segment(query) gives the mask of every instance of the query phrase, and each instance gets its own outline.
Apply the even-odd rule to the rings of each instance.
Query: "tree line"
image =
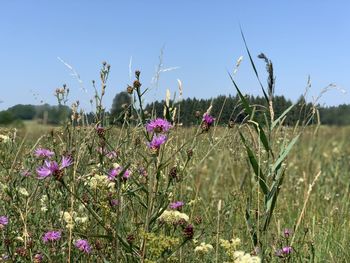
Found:
[[[211,107],[211,113],[216,119],[218,125],[226,125],[234,123],[241,123],[246,118],[238,96],[224,96],[220,95],[215,98],[207,99],[188,98],[170,103],[177,107],[176,120],[186,126],[196,125],[200,122],[204,113]],[[71,114],[71,109],[67,106],[63,105],[53,106],[47,104],[41,105],[25,105],[19,104],[0,112],[0,124],[10,124],[16,121],[29,120],[38,120],[41,122],[49,124],[59,124],[66,120]],[[294,125],[298,121],[304,121],[315,107],[319,110],[321,123],[327,125],[336,125],[341,126],[350,124],[350,105],[345,104],[329,107],[323,107],[306,102],[304,98],[300,97],[294,104],[293,108],[289,112],[284,123],[287,125]],[[105,113],[111,124],[117,124],[122,122],[125,112],[132,116],[132,112],[128,108],[132,101],[132,97],[126,92],[116,94],[110,111]],[[273,106],[275,119],[279,117],[283,112],[293,104],[292,100],[287,99],[283,96],[275,96],[273,100]],[[165,101],[156,101],[145,105],[145,109],[148,113],[149,117],[163,117]],[[255,114],[256,118],[266,118],[261,112],[262,107],[267,107],[265,98],[258,96],[246,96],[250,103],[255,106]],[[89,118],[92,119],[93,113],[88,113]]]

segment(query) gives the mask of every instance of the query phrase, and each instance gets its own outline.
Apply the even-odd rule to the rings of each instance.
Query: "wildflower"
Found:
[[[59,231],[49,231],[45,233],[42,238],[44,243],[56,241],[60,239],[61,237],[61,232]]]
[[[6,143],[10,141],[10,137],[5,135],[0,134],[0,143]]]
[[[157,135],[155,135],[151,141],[147,144],[150,149],[156,151],[158,151],[161,145],[165,143],[167,139],[168,138],[164,135],[155,136]]]
[[[213,246],[211,244],[207,244],[203,242],[199,245],[200,246],[195,247],[194,252],[197,253],[207,253],[211,250],[213,250]]]
[[[154,120],[153,120],[146,124],[146,128],[147,132],[153,132],[158,133],[167,132],[172,126],[167,120],[159,118],[158,118]]]
[[[108,175],[108,179],[112,181],[113,180],[115,180],[115,177],[119,175],[124,169],[122,166],[118,166],[109,171]],[[131,176],[131,171],[127,169],[123,172],[122,178],[126,180]]]
[[[260,257],[254,256],[249,255],[251,254],[246,253],[243,251],[235,251],[233,254],[234,259],[236,263],[260,263],[261,261]]]
[[[184,202],[180,201],[176,201],[176,202],[171,203],[169,206],[170,209],[177,210],[182,210],[180,209],[184,206]]]
[[[283,248],[276,251],[276,256],[280,257],[284,257],[287,256],[292,253],[293,250],[291,246],[285,246],[287,247],[283,247]]]
[[[22,195],[27,197],[28,195],[29,197],[29,194],[27,190],[24,188],[22,187],[18,189],[18,192]]]
[[[34,155],[38,158],[51,158],[54,154],[54,152],[49,150],[49,149],[42,148],[38,148],[34,151]]]
[[[57,165],[59,164],[55,161],[51,161],[47,160],[46,159],[44,165],[40,167],[36,170],[38,175],[38,179],[44,179],[49,176],[55,176],[59,180],[62,175],[63,170],[71,165],[73,162],[71,158],[72,157],[67,157],[63,156],[61,161],[61,165]]]
[[[206,112],[203,116],[202,120],[202,124],[201,127],[203,131],[208,131],[210,127],[211,127],[215,120],[216,119],[207,113]]]
[[[207,113],[206,112],[203,116],[203,120],[202,118],[203,122],[204,122],[209,126],[211,126],[215,120],[216,119]]]
[[[194,229],[192,224],[189,224],[184,228],[183,233],[184,237],[188,239],[192,239],[194,234]]]
[[[87,240],[82,239],[78,239],[75,243],[75,247],[79,249],[81,251],[87,254],[89,254],[91,251],[91,247]]]
[[[159,218],[160,221],[170,225],[176,225],[179,221],[183,221],[187,222],[189,221],[189,217],[187,214],[183,213],[180,212],[176,210],[177,211],[170,210],[172,211],[166,210],[165,210]]]
[[[100,126],[98,126],[97,128],[96,126],[96,131],[99,137],[103,137],[105,134],[105,128]]]
[[[0,229],[4,228],[8,223],[8,217],[4,216],[0,216]]]
[[[34,263],[41,263],[43,260],[43,255],[39,253],[38,253],[34,255],[33,260]]]

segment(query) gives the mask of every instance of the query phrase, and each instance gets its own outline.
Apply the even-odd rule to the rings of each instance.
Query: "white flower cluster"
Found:
[[[61,211],[60,214],[61,218],[62,217],[66,224],[66,228],[68,229],[72,229],[73,228],[75,224],[83,224],[87,222],[88,221],[88,217],[86,216],[78,216],[76,212],[70,212],[72,213],[65,211],[66,212]]]
[[[211,244],[207,244],[204,242],[202,242],[199,246],[195,247],[194,252],[197,253],[203,253],[203,254],[207,253],[212,250],[213,250],[213,246]]]
[[[261,258],[257,256],[251,256],[250,254],[246,253],[243,251],[235,251],[233,255],[234,255],[234,263],[261,263]]]
[[[165,222],[165,223],[170,225],[178,223],[181,220],[183,220],[187,222],[189,220],[189,216],[184,213],[182,213],[176,210],[165,210],[159,218],[159,220]]]
[[[0,143],[8,143],[10,141],[10,137],[2,134],[0,134]]]
[[[29,194],[27,190],[25,189],[27,188],[21,187],[18,189],[18,193],[21,194],[21,195],[26,197],[30,195]]]
[[[111,189],[114,188],[115,184],[114,182],[110,181],[106,175],[94,174],[87,180],[88,181],[84,184],[87,185],[92,189],[96,190],[97,189],[103,188],[107,188]]]

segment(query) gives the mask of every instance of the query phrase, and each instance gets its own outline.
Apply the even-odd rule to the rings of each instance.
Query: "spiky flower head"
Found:
[[[91,247],[87,240],[83,239],[78,239],[75,243],[75,247],[77,248],[84,253],[89,254],[91,251]]]
[[[48,149],[42,148],[37,148],[34,152],[35,157],[40,158],[51,158],[54,154],[54,152]]]
[[[4,228],[8,223],[9,221],[7,216],[0,216],[0,229]]]
[[[49,231],[45,233],[42,238],[44,243],[52,242],[57,241],[61,238],[61,232],[59,231]]]
[[[159,150],[160,146],[166,142],[167,138],[168,137],[162,134],[160,135],[154,135],[151,141],[147,144],[148,146],[151,150],[155,150],[155,151]]]
[[[146,124],[146,130],[149,132],[161,133],[168,132],[172,127],[172,126],[167,120],[160,118],[156,118],[158,119],[152,120]]]

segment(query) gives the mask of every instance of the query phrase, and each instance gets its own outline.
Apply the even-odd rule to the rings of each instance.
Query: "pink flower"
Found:
[[[169,208],[175,210],[179,210],[184,206],[184,202],[180,201],[175,201],[177,202],[170,203]]]
[[[7,225],[8,223],[8,217],[4,216],[0,216],[0,229]]]
[[[167,120],[159,118],[158,118],[154,120],[152,120],[146,124],[146,128],[147,132],[153,132],[158,133],[167,132],[172,126]]]
[[[42,148],[38,148],[34,151],[34,155],[38,158],[51,158],[54,154],[55,153],[51,151],[48,149]]]
[[[113,169],[109,171],[108,175],[108,179],[112,181],[113,180],[115,180],[115,176],[116,177],[125,169],[121,166],[116,167],[118,168],[113,168]],[[130,177],[131,173],[131,171],[127,169],[123,172],[122,178],[126,180],[127,179]]]
[[[150,149],[154,150],[158,150],[162,144],[164,144],[166,142],[167,138],[165,135],[160,135],[156,136],[157,135],[153,136],[152,141],[147,144]]]
[[[61,237],[61,232],[59,231],[49,231],[45,233],[42,238],[44,243],[46,243],[56,241],[60,239]]]
[[[206,112],[203,116],[203,120],[202,118],[203,122],[204,122],[209,126],[211,126],[215,120],[215,118],[207,113]]]
[[[53,175],[56,176],[60,174],[63,170],[71,165],[72,165],[73,162],[71,157],[67,157],[63,156],[61,161],[61,165],[57,165],[59,164],[55,161],[53,161],[45,160],[44,165],[38,168],[37,169],[38,179],[45,179],[45,178]]]
[[[87,240],[82,239],[78,239],[75,243],[75,247],[79,249],[81,251],[87,254],[89,254],[91,251],[91,247]]]

